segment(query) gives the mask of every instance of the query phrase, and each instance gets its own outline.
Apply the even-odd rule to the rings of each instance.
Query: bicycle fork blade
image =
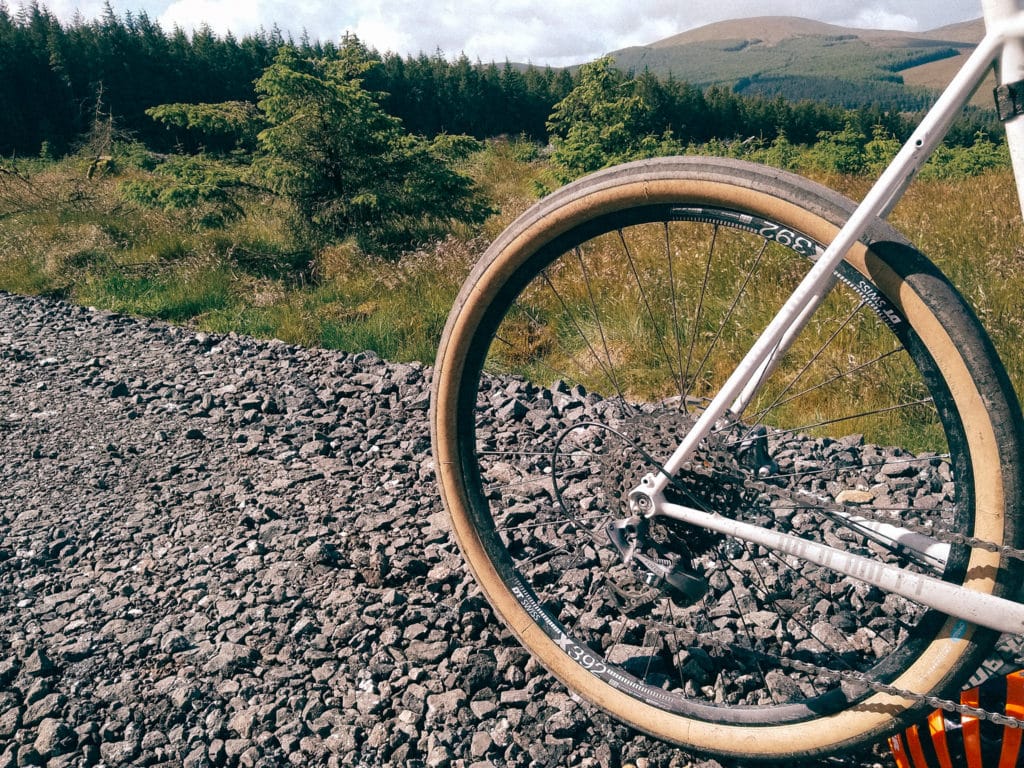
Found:
[[[917,573],[805,539],[680,505],[654,500],[654,513],[756,544],[807,561],[869,584],[917,603],[963,620],[1002,632],[1017,634],[1024,633],[1024,605],[1016,602],[973,590],[926,575]]]

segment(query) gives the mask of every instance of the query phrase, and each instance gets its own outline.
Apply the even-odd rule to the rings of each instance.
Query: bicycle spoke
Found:
[[[581,249],[577,248],[575,254],[580,266],[583,282],[587,292],[587,297],[589,301],[605,358],[607,362],[607,368],[602,367],[606,372],[617,396],[622,399],[625,395],[614,374],[614,366],[607,339],[590,278],[587,272],[586,265]],[[581,336],[585,335],[580,326],[576,324]]]
[[[824,353],[850,324],[854,318],[867,303],[862,300],[847,316],[843,321],[821,345],[817,350],[778,393],[773,401],[763,408],[753,419],[755,423],[763,419],[782,402],[785,396],[796,384],[821,358]],[[808,391],[815,391],[821,384],[809,389]]]
[[[637,223],[628,220],[566,244],[501,311],[479,385],[474,455],[480,479],[479,492],[491,510],[488,548],[507,559],[501,569],[518,574],[515,594],[531,617],[543,611],[541,629],[560,645],[568,642],[634,681],[631,686],[673,706],[744,707],[799,713],[805,702],[841,703],[836,674],[890,676],[890,661],[925,613],[917,607],[885,603],[885,595],[807,562],[663,518],[644,518],[631,506],[630,495],[648,474],[655,476],[794,285],[807,273],[818,250],[795,246],[796,235],[732,212],[720,213],[697,205]],[[878,297],[844,264],[832,292],[804,332],[762,370],[763,380],[742,414],[725,414],[664,491],[673,503],[767,527],[903,568],[934,574],[963,560],[964,545],[938,557],[901,547],[884,536],[960,525],[956,494],[950,482],[956,458],[945,442],[939,407],[903,339],[894,333]],[[913,451],[897,450],[908,435],[918,443]]]
[[[698,365],[694,378],[699,378],[707,365],[724,330],[730,321],[763,257],[767,251],[768,245],[767,240],[762,246],[755,259],[753,264],[746,272],[743,277],[742,284],[734,296],[730,305],[719,322],[714,336],[710,342],[704,356]]]
[[[626,261],[629,265],[631,273],[635,281],[641,302],[645,309],[650,322],[651,331],[655,336],[665,361],[671,370],[674,362],[671,355],[666,348],[664,338],[659,328],[659,322],[653,310],[634,258],[627,243],[622,228],[617,232]],[[674,286],[671,282],[671,272],[670,275],[670,289],[672,289],[674,306]],[[682,385],[679,390],[680,398],[685,394]],[[682,371],[679,369],[679,377],[682,378]],[[677,372],[672,370],[673,374]]]
[[[780,431],[777,435],[791,435],[814,430],[818,428],[872,416],[891,413],[932,403],[932,398],[926,398],[910,402],[902,403],[886,407],[869,410],[808,423]],[[736,441],[737,444],[743,441]]]
[[[844,371],[793,394],[786,398],[779,399],[770,405],[751,417],[752,421],[758,422],[764,419],[770,411],[789,404],[804,396],[812,394],[841,380],[851,378],[853,374],[865,373],[889,357],[905,352],[903,348],[896,348],[880,355],[871,360]]]
[[[697,337],[696,329],[697,329],[701,318],[710,280],[712,262],[718,235],[718,226],[714,225],[705,265],[703,280],[694,311],[693,320],[691,326],[690,340],[688,348],[686,365],[683,379],[686,389],[683,395],[684,405],[687,398],[692,395],[692,383],[696,377],[691,378],[690,374]]]
[[[664,222],[665,260],[668,278],[672,323],[673,337],[675,344],[676,352],[674,371],[678,371],[679,378],[678,388],[681,399],[685,399],[686,387],[686,375],[683,362],[683,344],[682,329],[680,325],[679,300],[675,276],[673,252],[670,234],[669,222]]]

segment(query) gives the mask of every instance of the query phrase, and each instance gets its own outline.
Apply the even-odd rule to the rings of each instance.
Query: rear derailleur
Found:
[[[647,518],[631,517],[610,522],[604,527],[611,543],[627,566],[631,567],[642,582],[649,587],[660,590],[681,605],[688,606],[698,601],[708,590],[708,582],[696,571],[689,554],[669,551],[650,536],[650,523]]]

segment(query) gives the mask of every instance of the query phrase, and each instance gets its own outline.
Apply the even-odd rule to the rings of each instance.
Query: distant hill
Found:
[[[967,44],[956,56],[936,61],[906,70],[901,73],[907,85],[923,87],[934,90],[940,90],[950,81],[971,51],[984,35],[984,25],[981,19],[941,28],[928,34],[942,37],[947,40],[956,40]],[[981,107],[991,108],[993,103],[991,91],[995,84],[993,75],[987,84],[979,89],[972,102]]]
[[[921,33],[848,28],[795,17],[759,17],[714,23],[646,45],[627,48],[611,53],[618,67],[638,73],[647,70],[664,77],[668,75],[701,87],[721,85],[745,94],[780,95],[792,100],[811,99],[853,107],[875,103],[887,108],[916,110],[930,103],[982,37],[984,31],[981,19]],[[990,89],[982,89],[976,101],[982,106],[991,107]]]

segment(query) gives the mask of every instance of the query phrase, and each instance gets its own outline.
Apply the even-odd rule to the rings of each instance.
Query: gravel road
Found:
[[[369,353],[351,354],[213,335],[39,299],[0,296],[0,766],[330,766],[718,766],[639,735],[576,700],[535,665],[499,626],[460,564],[434,490],[427,421],[429,368],[388,363]],[[835,766],[892,765],[881,753],[828,762]]]

